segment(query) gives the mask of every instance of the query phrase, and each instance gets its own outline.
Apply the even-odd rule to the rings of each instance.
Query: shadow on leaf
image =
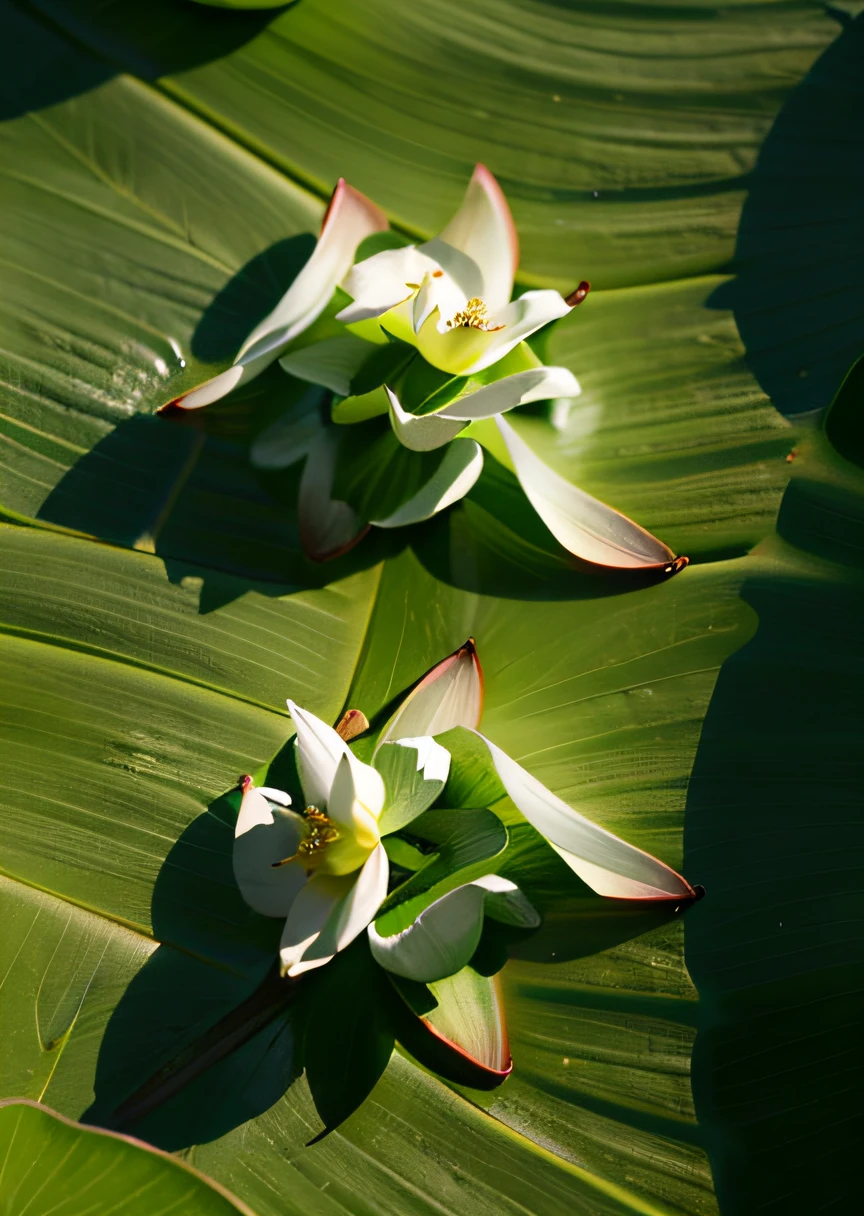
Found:
[[[733,310],[749,367],[778,410],[791,416],[827,406],[853,360],[864,351],[864,315],[860,286],[864,276],[864,242],[860,218],[864,199],[864,172],[861,167],[864,148],[864,15],[854,20],[842,17],[843,30],[784,103],[764,143],[748,184],[749,192],[741,214],[735,254],[736,278],[714,292],[714,307]]]

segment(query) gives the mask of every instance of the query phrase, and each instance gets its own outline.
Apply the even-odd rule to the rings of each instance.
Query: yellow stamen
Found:
[[[473,328],[487,332],[496,332],[505,326],[488,327],[488,308],[481,299],[474,297],[467,301],[465,308],[457,312],[452,319],[447,321],[448,328],[461,327]]]
[[[325,814],[316,807],[307,807],[304,813],[307,825],[306,834],[299,844],[296,853],[273,864],[273,868],[278,868],[300,858],[304,859],[308,868],[314,868],[326,846],[340,837],[340,833]]]

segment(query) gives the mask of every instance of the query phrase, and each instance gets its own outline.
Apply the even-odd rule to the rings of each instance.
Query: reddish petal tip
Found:
[[[238,784],[241,791],[245,794],[248,790],[254,786],[254,781],[252,775],[247,774],[240,777]]]
[[[686,556],[682,555],[675,558],[668,565],[664,567],[664,574],[670,577],[678,573],[690,564],[690,559]]]
[[[578,306],[584,301],[588,294],[591,286],[589,281],[584,280],[579,283],[578,287],[565,298],[565,303],[572,308]]]

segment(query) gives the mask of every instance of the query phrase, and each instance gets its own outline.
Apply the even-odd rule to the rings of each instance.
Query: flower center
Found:
[[[488,308],[481,299],[474,297],[467,301],[465,308],[457,312],[452,319],[447,321],[447,328],[465,327],[477,329],[487,332],[496,332],[505,326],[497,326],[490,329],[488,322]]]
[[[297,859],[303,859],[310,870],[319,861],[326,846],[339,838],[340,833],[327,816],[316,807],[310,806],[305,809],[306,834],[299,844],[295,854],[274,863],[272,867],[277,868]]]

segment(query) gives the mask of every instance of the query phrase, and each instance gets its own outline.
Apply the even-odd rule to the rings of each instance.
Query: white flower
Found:
[[[294,977],[326,963],[368,927],[387,893],[389,864],[380,836],[399,829],[427,809],[443,789],[449,771],[450,755],[430,737],[429,726],[439,733],[458,725],[472,726],[480,718],[480,684],[471,677],[477,660],[472,646],[463,647],[436,666],[405,700],[397,715],[401,725],[398,735],[385,726],[375,760],[388,775],[389,801],[381,771],[360,761],[333,728],[289,700],[289,708],[297,733],[296,744],[305,808],[302,815],[291,809],[291,797],[280,789],[256,788],[250,776],[243,779],[241,804],[236,826],[233,862],[236,880],[247,904],[264,915],[286,919],[280,950],[282,973]]]
[[[409,924],[400,919],[399,905],[378,917],[388,892],[389,860],[381,837],[401,830],[429,808],[441,792],[448,777],[451,756],[433,737],[463,725],[485,742],[501,782],[516,807],[585,883],[602,896],[624,900],[691,902],[697,895],[687,881],[664,863],[595,824],[562,801],[476,729],[482,713],[483,681],[473,642],[468,642],[433,668],[410,693],[381,732],[372,765],[360,762],[336,731],[310,713],[288,702],[297,731],[296,742],[305,809],[303,815],[291,810],[291,797],[279,790],[257,787],[246,777],[235,833],[234,872],[245,901],[261,914],[286,919],[280,947],[282,972],[292,977],[323,965],[367,929],[373,957],[389,972],[431,984],[459,972],[475,954],[486,917],[524,928],[536,927],[540,918],[513,881],[491,872],[459,884],[457,871],[428,889],[402,907],[414,907]]]
[[[430,364],[455,375],[472,375],[492,366],[543,325],[567,314],[576,301],[550,289],[529,291],[510,302],[518,260],[518,240],[509,207],[498,183],[485,166],[477,164],[461,208],[440,235],[422,245],[384,251],[353,265],[342,285],[354,301],[336,316],[362,335],[364,322],[376,323],[364,331],[372,336],[379,327],[416,347]]]

